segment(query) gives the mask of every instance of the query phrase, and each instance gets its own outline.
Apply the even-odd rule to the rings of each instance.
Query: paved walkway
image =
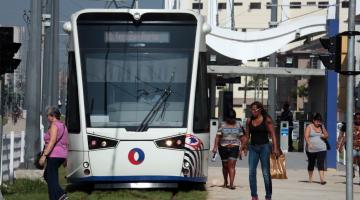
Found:
[[[287,170],[288,180],[273,180],[273,200],[310,200],[314,199],[319,200],[345,200],[346,189],[345,176],[345,171],[330,169],[326,172],[326,179],[327,183],[325,186],[318,183],[319,178],[318,173],[314,173],[313,183],[308,183],[308,177],[306,167],[306,156],[301,153],[290,153],[287,157],[287,162],[290,164]],[[211,200],[250,200],[251,198],[248,177],[248,169],[246,160],[244,160],[239,163],[235,180],[236,190],[231,190],[226,188],[222,188],[223,181],[221,167],[216,164],[209,164],[214,166],[209,167],[209,177],[207,185],[207,189],[209,192],[208,199]],[[265,191],[261,172],[259,167],[258,169],[258,191],[259,199],[263,200],[265,195]],[[353,192],[354,190],[354,200],[360,200],[360,188],[358,174],[354,180]],[[294,163],[299,163],[295,167]]]

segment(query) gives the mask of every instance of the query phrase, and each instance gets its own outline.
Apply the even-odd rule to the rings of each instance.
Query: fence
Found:
[[[15,134],[13,131],[9,134],[4,134],[3,137],[3,142],[2,163],[2,180],[5,181],[9,181],[12,183],[15,177],[14,176],[14,169],[15,169],[19,168],[20,164],[24,162],[25,144],[25,132],[23,131],[19,134]]]

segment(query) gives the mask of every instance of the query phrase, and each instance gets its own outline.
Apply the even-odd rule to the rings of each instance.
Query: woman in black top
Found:
[[[252,115],[250,119],[247,119],[246,125],[246,129],[245,133],[247,137],[245,138],[250,139],[249,152],[249,178],[252,200],[258,200],[257,188],[256,175],[256,169],[260,159],[262,170],[265,186],[266,193],[265,198],[267,200],[271,200],[272,190],[272,184],[270,172],[270,156],[271,150],[278,157],[279,153],[272,119],[266,112],[260,102],[255,101],[251,105],[251,111]],[[272,148],[269,142],[269,135],[272,140]],[[246,148],[241,150],[246,151]]]

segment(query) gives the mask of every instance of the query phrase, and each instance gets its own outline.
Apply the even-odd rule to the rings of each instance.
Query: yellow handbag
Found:
[[[278,157],[276,158],[275,154],[271,154],[270,157],[270,172],[272,179],[287,179],[286,170],[286,159],[284,154],[282,154]]]

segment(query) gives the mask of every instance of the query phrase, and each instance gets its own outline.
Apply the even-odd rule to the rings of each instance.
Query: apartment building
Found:
[[[305,15],[326,15],[327,13],[328,7],[335,6],[328,3],[330,1],[322,0],[278,0],[278,5],[272,5],[270,0],[218,0],[218,26],[222,27],[226,27],[231,21],[227,14],[227,7],[228,2],[234,1],[233,7],[234,11],[234,19],[235,29],[239,31],[248,31],[268,28],[271,14],[271,6],[277,6],[278,10],[278,22],[280,22]],[[187,9],[191,9],[198,12],[206,16],[207,14],[208,5],[211,0],[194,0],[190,1],[182,2],[182,8]],[[349,4],[349,0],[344,0],[339,3],[339,8],[340,21],[345,21],[347,18]],[[341,23],[340,31],[346,30],[347,26],[343,23]]]

